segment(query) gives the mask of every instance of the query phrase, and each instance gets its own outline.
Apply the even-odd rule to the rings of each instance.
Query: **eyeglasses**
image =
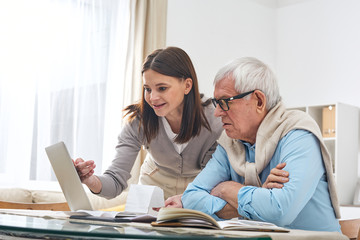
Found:
[[[215,109],[218,103],[223,111],[228,111],[229,109],[229,107],[228,102],[236,99],[240,99],[254,92],[256,90],[254,90],[240,94],[236,96],[225,99],[218,99],[218,100],[214,98],[211,99],[213,104],[215,107]]]

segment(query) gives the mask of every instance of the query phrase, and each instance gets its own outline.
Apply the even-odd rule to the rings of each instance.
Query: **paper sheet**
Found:
[[[151,208],[159,208],[164,206],[164,193],[162,189],[156,186],[143,185],[131,184],[130,187],[125,206],[125,212],[132,212],[146,214],[156,215],[158,213]]]

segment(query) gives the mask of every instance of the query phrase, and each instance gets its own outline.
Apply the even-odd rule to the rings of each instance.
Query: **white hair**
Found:
[[[273,108],[281,99],[278,86],[275,75],[269,67],[258,59],[251,57],[243,57],[235,60],[229,63],[220,69],[216,75],[214,81],[214,85],[226,77],[232,78],[235,82],[235,90],[241,93],[254,90],[258,90],[262,91],[265,95],[267,100],[266,109],[269,110]]]

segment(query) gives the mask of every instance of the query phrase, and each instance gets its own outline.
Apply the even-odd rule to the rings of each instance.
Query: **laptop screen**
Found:
[[[71,211],[84,210],[93,210],[91,203],[84,189],[77,172],[72,160],[64,143],[65,142],[60,142],[53,145],[46,147],[45,150],[52,166],[63,193],[67,201]]]

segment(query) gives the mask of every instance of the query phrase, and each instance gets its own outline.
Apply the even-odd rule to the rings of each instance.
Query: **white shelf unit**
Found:
[[[358,175],[358,168],[359,124],[359,109],[358,107],[342,103],[334,103],[332,104],[316,105],[288,108],[291,109],[297,109],[308,113],[318,124],[321,130],[322,129],[323,119],[322,112],[324,107],[332,106],[335,107],[335,137],[324,138],[324,141],[331,155],[334,173],[340,205],[349,205],[353,204],[354,197]]]

